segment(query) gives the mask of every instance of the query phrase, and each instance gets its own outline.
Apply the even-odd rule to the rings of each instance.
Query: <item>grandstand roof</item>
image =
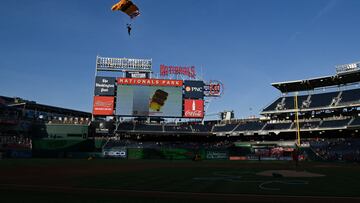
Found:
[[[271,85],[276,88],[280,90],[282,93],[293,92],[302,91],[313,90],[317,88],[325,87],[334,86],[344,85],[353,83],[360,82],[360,70],[345,73],[337,74],[333,76],[327,76],[315,78],[301,80],[291,81],[272,83]]]
[[[14,98],[2,96],[0,96],[0,99],[4,100],[6,105],[10,107],[21,107],[27,109],[38,111],[42,111],[44,112],[60,114],[70,116],[82,117],[89,118],[91,117],[91,113],[80,111],[69,109],[58,107],[41,104],[39,104],[33,101],[30,101],[19,98]]]

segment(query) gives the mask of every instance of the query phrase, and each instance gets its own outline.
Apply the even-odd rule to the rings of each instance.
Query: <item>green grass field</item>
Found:
[[[256,202],[270,201],[281,202],[295,201],[296,202],[305,201],[309,202],[329,199],[335,201],[360,202],[360,164],[342,163],[302,162],[296,168],[294,163],[283,161],[279,162],[271,161],[262,162],[236,161],[202,161],[196,162],[188,161],[150,160],[115,160],[95,159],[91,160],[73,159],[30,159],[24,160],[0,160],[0,191],[1,199],[5,202],[237,202],[241,199]],[[291,170],[311,172],[325,175],[322,177],[288,177],[260,176],[256,173],[267,170]]]

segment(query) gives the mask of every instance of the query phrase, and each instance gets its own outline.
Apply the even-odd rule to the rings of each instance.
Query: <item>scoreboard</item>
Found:
[[[158,79],[148,78],[148,74],[143,77],[123,77],[121,78],[97,76],[95,82],[93,113],[94,116],[105,116],[144,117],[200,118],[204,118],[204,97],[211,96],[216,96],[219,92],[219,87],[214,84],[206,84],[200,80],[184,80]]]
[[[119,78],[117,82],[117,97],[115,114],[122,116],[142,116],[171,117],[182,117],[182,80],[172,80],[150,79]]]

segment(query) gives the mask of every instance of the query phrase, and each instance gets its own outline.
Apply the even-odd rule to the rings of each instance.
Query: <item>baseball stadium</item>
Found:
[[[0,202],[71,203],[147,202],[152,203],[278,202],[305,203],[360,202],[360,85],[359,39],[360,0],[320,0],[287,1],[235,0],[222,1],[190,0],[173,1],[159,0],[145,1],[141,0],[0,0]]]
[[[111,58],[98,56],[96,60],[93,108],[92,113],[41,104],[20,98],[1,97],[1,180],[0,191],[6,201],[22,201],[26,199],[36,202],[76,202],[80,201],[93,202],[224,202],[244,201],[248,202],[329,201],[358,202],[359,158],[360,141],[358,137],[360,126],[359,110],[360,102],[359,88],[360,62],[337,66],[335,75],[292,81],[271,83],[282,95],[263,108],[259,118],[236,119],[232,111],[219,112],[216,120],[206,120],[206,107],[214,98],[221,99],[225,85],[217,80],[207,81],[196,76],[195,67],[186,67],[161,65],[159,74],[152,72],[152,59]],[[111,71],[113,77],[103,75]],[[21,191],[25,196],[16,196]]]

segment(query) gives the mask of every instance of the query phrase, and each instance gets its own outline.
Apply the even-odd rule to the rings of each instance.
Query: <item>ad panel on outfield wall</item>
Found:
[[[114,107],[114,97],[110,96],[94,96],[93,111],[93,115],[98,115],[109,116],[113,115]]]
[[[204,97],[204,83],[203,81],[185,80],[184,83],[184,98],[199,99],[203,99]]]
[[[206,153],[206,159],[220,159],[227,160],[229,158],[229,154],[228,151],[222,150],[207,150]]]
[[[175,81],[165,80],[154,80],[150,79],[148,80],[138,80],[134,81],[126,80],[128,81],[123,80],[123,81],[118,80],[117,92],[116,115],[127,116],[148,116],[171,117],[182,117],[182,81],[181,85]]]
[[[94,94],[97,96],[114,96],[115,94],[115,85],[116,79],[113,77],[107,77],[97,76],[95,79],[95,89]]]
[[[125,148],[113,148],[109,149],[104,149],[103,154],[104,157],[107,158],[119,158],[123,159],[127,158],[127,149]]]

